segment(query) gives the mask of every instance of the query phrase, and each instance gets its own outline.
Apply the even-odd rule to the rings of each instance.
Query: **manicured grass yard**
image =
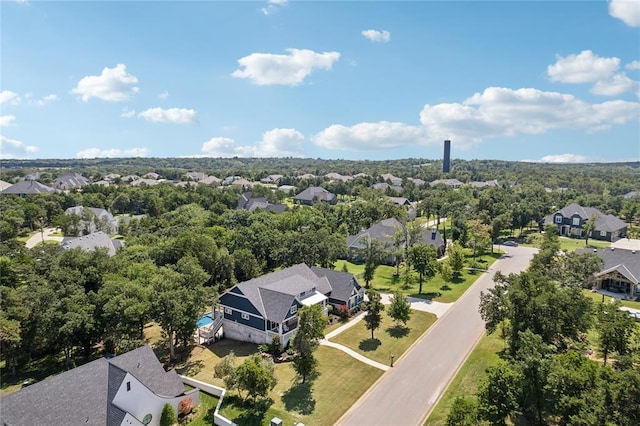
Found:
[[[388,292],[400,291],[404,294],[409,296],[430,299],[435,301],[447,303],[456,301],[483,272],[464,269],[460,275],[446,284],[439,274],[429,280],[424,282],[422,294],[418,294],[419,288],[417,273],[415,275],[415,283],[405,289],[402,279],[403,267],[400,268],[400,276],[395,275],[396,267],[381,265],[376,270],[371,286],[377,291]],[[362,285],[365,285],[362,277],[364,269],[364,264],[356,264],[343,260],[338,260],[335,266],[335,270],[341,270],[346,263],[348,271],[356,276]],[[487,268],[503,254],[495,252],[478,256],[476,262],[480,268]],[[465,250],[466,261],[465,266],[469,265],[472,261],[471,250]]]
[[[389,364],[391,355],[394,355],[396,360],[438,319],[434,314],[413,310],[410,321],[404,326],[397,327],[391,318],[384,311],[381,327],[373,332],[375,339],[371,340],[371,331],[366,329],[365,321],[362,321],[331,339],[331,341],[344,345],[369,358],[384,364]]]
[[[214,414],[215,408],[218,402],[218,398],[212,395],[208,394],[204,392],[200,392],[199,395],[200,399],[200,403],[198,407],[195,416],[187,424],[191,426],[208,426],[214,424]]]
[[[290,363],[277,364],[276,369],[278,383],[270,394],[270,400],[265,403],[244,402],[233,392],[228,393],[224,400],[221,411],[222,415],[240,425],[268,425],[270,419],[276,416],[281,418],[287,426],[300,421],[306,425],[327,425],[334,424],[383,373],[381,370],[367,365],[336,349],[320,346],[315,353],[318,360],[319,375],[303,384],[295,378],[295,373]]]
[[[610,246],[610,242],[589,239],[589,244],[585,245],[585,239],[580,239],[564,237],[559,237],[560,249],[570,252],[587,247],[590,248],[605,248]],[[524,246],[539,248],[544,235],[538,232],[526,232],[521,237],[514,239]]]
[[[602,294],[598,293],[594,293],[587,289],[583,289],[583,294],[588,297],[592,299],[596,303],[601,303],[603,299]],[[627,300],[621,300],[621,305],[627,307],[636,309],[640,309],[640,302],[638,302]],[[605,295],[604,299],[606,303],[606,301],[610,301],[611,297]]]
[[[499,362],[500,358],[498,354],[504,347],[504,341],[495,332],[493,335],[484,335],[478,344],[469,356],[426,421],[424,425],[434,426],[446,425],[446,420],[450,409],[456,397],[463,397],[472,398],[485,371],[489,367],[495,365]]]

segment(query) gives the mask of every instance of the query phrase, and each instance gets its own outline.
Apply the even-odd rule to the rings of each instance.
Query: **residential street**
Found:
[[[496,270],[501,270],[504,274],[517,273],[527,268],[531,258],[537,249],[522,247],[508,247],[502,259],[496,261],[488,273],[484,273],[468,291],[428,330],[404,356],[397,360],[392,368],[383,375],[336,424],[343,425],[374,425],[393,426],[408,425],[413,426],[422,425],[443,392],[484,332],[484,324],[478,312],[480,291],[493,286],[492,278]]]

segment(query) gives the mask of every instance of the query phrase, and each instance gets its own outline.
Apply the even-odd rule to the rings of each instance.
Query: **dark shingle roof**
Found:
[[[9,194],[24,195],[44,193],[52,193],[56,192],[55,189],[44,185],[36,181],[30,180],[24,180],[26,181],[21,181],[3,190],[1,194]]]
[[[588,220],[595,216],[595,231],[601,231],[612,232],[617,231],[626,227],[626,223],[620,219],[612,215],[606,214],[595,208],[589,207],[584,207],[575,203],[573,203],[545,218],[545,223],[554,223],[554,216],[559,213],[564,217],[567,218],[577,215],[583,220]]]
[[[297,300],[299,302],[300,293],[309,293],[315,288],[317,292],[327,295],[333,292],[332,283],[324,275],[320,276],[305,264],[300,264],[237,284],[220,298],[220,303],[226,306],[232,306],[239,310],[243,308],[239,305],[246,300],[259,312],[262,317],[273,321],[280,322],[285,318],[291,305]],[[245,295],[246,299],[235,299],[239,296],[232,296],[233,293]],[[245,305],[243,310],[251,312]]]
[[[326,277],[332,288],[331,294],[331,298],[342,301],[347,302],[354,289],[359,292],[364,288],[360,285],[354,275],[349,273],[330,269],[315,267],[311,267],[311,269],[318,277]]]
[[[640,283],[640,253],[634,250],[616,249],[606,248],[601,250],[585,249],[577,250],[578,253],[592,253],[604,260],[604,265],[601,272],[597,275],[615,270],[636,284]]]
[[[175,371],[165,372],[150,346],[146,345],[109,360],[102,358],[42,381],[3,397],[0,401],[1,411],[0,422],[5,425],[15,426],[52,425],[120,425],[125,416],[125,412],[110,404],[128,371],[146,386],[158,395],[174,397],[184,393],[185,389]]]
[[[86,251],[92,251],[98,248],[106,248],[109,256],[115,255],[117,248],[121,246],[122,242],[115,243],[107,234],[102,231],[98,231],[90,234],[79,237],[65,237],[61,245],[63,249],[70,250],[76,248],[80,248]]]

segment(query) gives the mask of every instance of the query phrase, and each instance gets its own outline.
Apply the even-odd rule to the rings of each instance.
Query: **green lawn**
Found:
[[[381,370],[367,365],[336,349],[320,346],[315,353],[318,360],[319,375],[303,384],[295,378],[295,373],[290,363],[277,364],[276,369],[278,383],[270,394],[270,399],[265,402],[252,403],[242,401],[235,392],[229,392],[223,402],[221,414],[239,425],[268,425],[270,419],[276,416],[281,418],[287,426],[300,421],[306,425],[327,425],[334,424],[383,373]]]
[[[214,413],[218,402],[218,398],[214,396],[207,393],[201,391],[199,392],[200,402],[196,410],[195,416],[188,422],[185,424],[192,426],[209,426],[214,424]]]
[[[450,409],[456,397],[472,397],[477,389],[479,381],[484,375],[485,370],[489,367],[497,364],[500,359],[498,354],[504,347],[504,341],[499,337],[497,332],[492,335],[484,335],[467,359],[426,421],[424,425],[434,426],[446,425],[446,420]]]
[[[594,302],[598,303],[602,302],[603,298],[602,294],[592,292],[586,289],[583,289],[583,294],[591,298]],[[640,302],[631,301],[627,300],[621,300],[621,305],[631,308],[640,309]],[[606,296],[604,298],[605,301],[609,301],[612,297]]]
[[[391,355],[397,359],[432,325],[437,318],[434,314],[413,310],[407,327],[397,327],[391,318],[384,311],[381,327],[374,331],[374,340],[371,339],[371,331],[366,329],[365,322],[362,321],[331,339],[331,341],[341,344],[350,348],[366,357],[384,364],[389,364]]]
[[[590,248],[605,248],[610,246],[610,242],[589,239],[589,244],[585,246],[585,240],[565,237],[559,237],[560,245],[560,249],[570,252],[587,247]],[[519,238],[515,238],[521,245],[531,247],[539,248],[543,238],[542,234],[536,231],[529,231],[524,233]]]
[[[399,291],[409,296],[430,299],[435,301],[447,303],[456,301],[480,275],[482,271],[463,270],[461,275],[446,284],[439,274],[423,283],[422,294],[419,294],[418,274],[414,274],[414,284],[405,289],[402,279],[403,267],[400,268],[400,276],[395,276],[396,268],[391,266],[381,265],[376,270],[371,286],[376,290],[384,292],[392,292]],[[364,269],[364,264],[356,264],[343,260],[337,260],[335,270],[342,270],[343,265],[347,264],[347,270],[358,278],[364,286],[364,281],[362,277]],[[500,257],[501,253],[489,253],[478,257],[476,262],[482,268],[486,269]],[[469,266],[472,262],[471,250],[465,249],[466,262],[465,266]]]

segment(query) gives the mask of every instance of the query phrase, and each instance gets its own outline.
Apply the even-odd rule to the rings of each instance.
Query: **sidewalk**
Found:
[[[370,359],[365,357],[345,346],[323,339],[319,342],[322,345],[334,348],[340,350],[357,359],[362,362],[382,370],[387,371],[390,367],[386,365]]]
[[[412,297],[408,297],[412,309],[427,312],[433,313],[439,318],[445,314],[455,303],[447,303],[437,302],[427,299],[416,298]],[[389,305],[391,302],[392,293],[381,293],[382,304]]]

